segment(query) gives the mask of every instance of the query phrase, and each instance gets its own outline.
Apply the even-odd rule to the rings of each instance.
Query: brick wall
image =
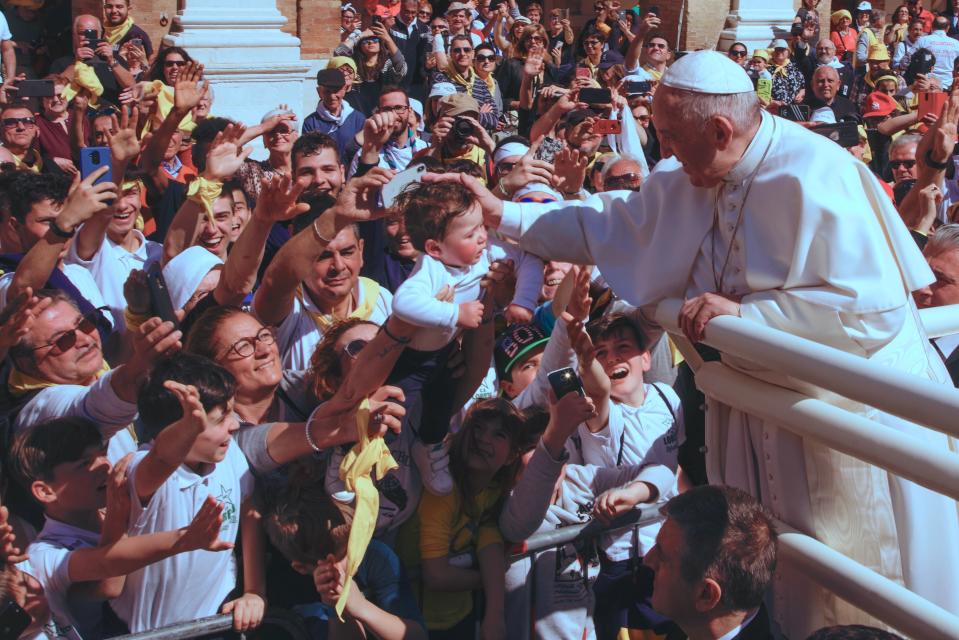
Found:
[[[301,40],[301,55],[303,59],[329,58],[333,50],[339,43],[340,13],[341,2],[337,0],[299,0],[297,9],[299,30],[298,36]],[[280,0],[292,3],[297,0]],[[284,14],[289,18],[290,14],[284,10]]]
[[[174,17],[177,11],[177,0],[131,0],[131,13],[137,25],[147,32],[156,49],[163,37],[168,33]],[[102,0],[72,0],[74,15],[88,13],[102,18]],[[167,26],[161,26],[161,17],[164,13],[167,18]]]

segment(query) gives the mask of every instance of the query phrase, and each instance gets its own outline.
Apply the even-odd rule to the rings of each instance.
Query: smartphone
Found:
[[[112,182],[112,166],[111,153],[109,147],[86,147],[80,149],[80,169],[81,179],[85,179],[92,173],[101,167],[106,166],[108,170],[93,183],[98,184],[104,182]]]
[[[53,80],[23,80],[16,83],[17,95],[20,97],[54,97],[54,84]]]
[[[96,48],[97,42],[99,39],[99,31],[92,29],[87,29],[82,31],[82,36],[86,43],[87,47],[94,49]]]
[[[647,11],[648,14],[659,16],[659,7],[654,5],[648,8]]]
[[[860,143],[858,124],[854,121],[845,121],[834,124],[827,124],[814,127],[810,127],[810,130],[828,138],[845,148],[853,147]]]
[[[564,145],[562,141],[547,136],[543,140],[534,155],[534,159],[542,160],[549,163],[553,163],[556,154],[563,149]]]
[[[637,95],[650,93],[652,90],[652,85],[650,81],[627,81],[624,85],[624,91],[627,96]]]
[[[560,18],[561,20],[565,19],[569,20],[570,13],[569,8],[561,8],[559,9],[560,13]]]
[[[589,69],[585,67],[576,67],[576,72],[575,78],[584,78],[588,79],[592,77]]]
[[[782,118],[796,122],[809,122],[811,110],[809,105],[791,104],[780,107],[778,115]]]
[[[373,15],[371,19],[372,24],[379,25],[383,24],[382,23],[382,18],[378,15]]]
[[[141,48],[143,48],[143,40],[140,38],[134,38],[130,40],[130,43],[135,46]]]
[[[162,268],[159,262],[155,262],[150,268],[147,273],[147,281],[150,293],[151,301],[151,315],[155,317],[159,317],[164,321],[172,322],[174,326],[178,326],[178,322],[171,299],[169,291],[162,273]]]
[[[381,192],[382,204],[384,208],[388,208],[392,207],[397,197],[411,184],[421,182],[422,176],[427,170],[425,164],[417,164],[409,168],[396,174],[386,185],[384,185]]]
[[[939,91],[934,92],[918,92],[918,106],[917,110],[918,120],[921,122],[926,115],[931,113],[938,117],[941,113],[948,96],[948,92]]]
[[[557,400],[569,393],[574,392],[584,398],[585,394],[582,382],[575,370],[569,367],[566,367],[550,372],[547,377],[548,381],[557,399]]]
[[[601,119],[594,122],[591,131],[595,134],[622,134],[622,126],[620,120]]]
[[[584,88],[579,90],[577,101],[589,104],[611,104],[612,101],[610,89],[588,88]]]
[[[30,625],[32,621],[31,616],[24,611],[17,603],[9,599],[5,599],[0,606],[0,638],[5,639],[14,639],[19,637]]]

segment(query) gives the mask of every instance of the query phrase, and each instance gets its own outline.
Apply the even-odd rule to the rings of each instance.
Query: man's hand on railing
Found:
[[[741,297],[737,297],[714,293],[705,293],[705,294],[686,300],[681,309],[678,319],[678,323],[681,330],[694,344],[702,341],[707,323],[713,318],[720,315],[740,316],[740,306]]]

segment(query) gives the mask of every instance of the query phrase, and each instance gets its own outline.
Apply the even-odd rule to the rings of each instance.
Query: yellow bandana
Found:
[[[362,301],[357,306],[347,317],[368,320],[371,316],[379,293],[380,285],[376,282],[365,277],[360,277],[358,283],[361,293],[360,297]],[[304,308],[314,321],[317,327],[322,333],[326,333],[340,319],[334,318],[332,314],[323,314],[309,310],[304,304]],[[296,296],[303,302],[303,289],[301,284],[296,291]]]
[[[214,217],[213,206],[216,199],[221,195],[223,183],[218,181],[212,181],[199,176],[189,184],[187,192],[187,198],[192,201],[202,206],[211,225],[214,225]]]
[[[346,572],[348,577],[336,605],[336,612],[340,620],[348,598],[352,580],[364,556],[375,529],[379,506],[379,494],[371,476],[374,471],[377,479],[383,479],[388,472],[398,467],[382,437],[369,438],[368,426],[370,415],[369,401],[364,399],[356,413],[357,442],[345,457],[339,468],[340,478],[344,481],[347,490],[355,493],[355,509],[348,540]]]
[[[63,90],[62,95],[68,101],[72,100],[81,90],[86,90],[91,97],[89,105],[95,107],[97,104],[97,99],[103,94],[104,90],[103,86],[92,67],[81,61],[77,61],[74,65],[74,73],[73,80]]]
[[[124,22],[117,26],[111,27],[104,24],[104,38],[112,45],[116,45],[129,31],[134,24],[134,21],[132,17],[128,16]]]
[[[157,108],[160,119],[165,119],[173,107],[175,94],[174,88],[167,85],[159,80],[155,80],[149,85],[153,90],[157,92]],[[191,134],[196,125],[192,117],[192,113],[188,113],[181,121],[178,126],[178,130]]]
[[[31,149],[26,153],[34,155],[35,161],[33,164],[29,164],[23,159],[13,156],[15,168],[18,170],[30,171],[38,174],[41,172],[43,164],[42,161],[42,157],[36,151]]]
[[[465,87],[467,94],[472,97],[473,87],[476,75],[475,76],[475,71],[472,67],[468,67],[465,76],[456,71],[451,61],[444,73],[450,78],[451,82]]]
[[[17,369],[13,369],[8,379],[8,388],[11,394],[15,396],[19,396],[29,392],[55,386],[61,384],[32,377],[22,372]],[[104,360],[101,368],[96,375],[97,380],[110,370],[108,363]]]

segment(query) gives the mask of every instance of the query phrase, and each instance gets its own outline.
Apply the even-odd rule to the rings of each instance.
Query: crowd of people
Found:
[[[819,25],[818,0],[804,0],[791,32],[754,51],[738,41],[723,52],[679,52],[656,11],[596,0],[593,17],[576,30],[567,9],[509,0],[375,0],[341,7],[340,44],[316,78],[317,107],[302,121],[283,103],[252,124],[221,117],[203,65],[178,46],[154,46],[127,0],[103,0],[103,13],[63,19],[61,2],[7,0],[1,21],[3,85],[0,89],[0,444],[3,452],[0,521],[0,618],[15,638],[105,638],[229,612],[236,633],[256,630],[270,609],[283,609],[313,638],[617,638],[624,628],[671,639],[802,637],[829,622],[874,622],[775,579],[778,517],[955,613],[959,595],[945,566],[959,567],[959,527],[951,501],[852,459],[830,458],[765,421],[705,399],[676,344],[652,320],[649,307],[666,298],[686,298],[679,324],[707,361],[721,356],[700,342],[712,317],[735,315],[945,383],[959,384],[959,338],[924,339],[914,308],[959,304],[959,188],[954,157],[959,110],[959,1],[938,16],[911,0],[888,16],[863,2]],[[570,543],[509,559],[533,535],[595,520],[603,525],[657,503],[665,521],[604,533],[591,551]],[[895,638],[874,627],[821,628],[813,638]],[[853,409],[918,438],[932,438],[903,420],[862,407]],[[255,139],[261,139],[266,158],[250,159]]]

